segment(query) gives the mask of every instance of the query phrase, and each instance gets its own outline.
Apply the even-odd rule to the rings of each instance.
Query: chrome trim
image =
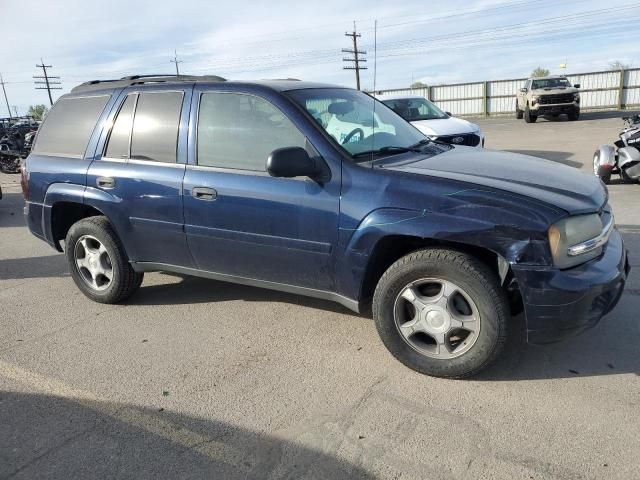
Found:
[[[152,160],[146,160],[131,158],[127,159],[127,163],[132,164],[147,165],[162,166],[185,169],[186,164],[185,163],[164,162]]]
[[[608,222],[599,235],[591,239],[569,247],[567,251],[568,256],[578,256],[592,251],[602,246],[607,243],[615,225],[615,221],[613,215],[611,215]]]

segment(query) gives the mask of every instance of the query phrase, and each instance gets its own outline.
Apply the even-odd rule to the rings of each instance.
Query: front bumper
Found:
[[[613,309],[621,297],[630,268],[625,247],[621,236],[618,231],[614,230],[600,257],[577,267],[565,270],[527,266],[513,266],[523,300],[527,326],[527,336],[529,343],[539,344],[557,341],[572,334],[576,334],[596,325],[602,317]]]
[[[580,109],[580,105],[574,102],[569,104],[536,104],[531,106],[530,109],[531,112],[537,115],[557,114],[561,114],[563,113],[568,114]]]

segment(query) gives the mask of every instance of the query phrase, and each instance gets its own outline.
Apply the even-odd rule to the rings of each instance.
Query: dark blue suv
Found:
[[[280,290],[336,301],[357,312],[371,310],[384,345],[404,364],[426,374],[449,377],[471,376],[497,357],[508,338],[512,315],[524,311],[529,342],[547,343],[592,326],[617,304],[629,270],[623,240],[615,228],[605,186],[595,177],[562,165],[516,154],[478,150],[430,141],[393,111],[365,93],[349,89],[290,80],[233,83],[217,77],[132,77],[111,81],[87,82],[59,99],[40,128],[33,150],[22,169],[27,221],[32,232],[66,255],[73,280],[90,299],[107,303],[122,302],[140,287],[145,271],[167,271]]]

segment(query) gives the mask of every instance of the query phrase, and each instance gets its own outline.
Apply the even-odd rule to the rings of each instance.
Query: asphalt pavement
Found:
[[[594,329],[559,344],[531,348],[515,338],[500,362],[476,379],[461,381],[435,379],[415,373],[394,360],[379,340],[372,321],[332,303],[288,294],[160,273],[148,274],[140,291],[124,305],[110,306],[90,302],[73,286],[64,257],[28,233],[22,217],[23,202],[16,175],[0,175],[4,197],[0,202],[0,479],[152,478],[385,479],[639,479],[640,461],[640,185],[618,183],[610,186],[610,202],[630,252],[632,270],[628,286],[617,308]],[[618,113],[586,114],[577,122],[540,120],[533,125],[503,117],[477,120],[487,136],[487,147],[534,155],[588,170],[596,145],[613,142],[621,126]]]

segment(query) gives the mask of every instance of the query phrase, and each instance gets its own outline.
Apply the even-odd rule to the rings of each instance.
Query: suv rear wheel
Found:
[[[79,220],[70,228],[65,240],[65,252],[73,280],[84,295],[96,302],[111,304],[121,302],[133,294],[141,285],[144,274],[135,272],[129,263],[125,251],[107,219],[102,216],[95,216]]]
[[[414,252],[398,260],[384,273],[377,286],[373,301],[373,314],[378,332],[384,344],[397,359],[410,368],[424,374],[441,377],[460,378],[471,376],[486,367],[496,359],[504,347],[510,315],[506,296],[499,286],[498,278],[486,265],[466,253],[445,249],[429,249]]]
[[[526,123],[535,123],[537,119],[537,115],[535,115],[531,114],[529,107],[529,105],[528,104],[525,108],[524,115],[524,119]]]

